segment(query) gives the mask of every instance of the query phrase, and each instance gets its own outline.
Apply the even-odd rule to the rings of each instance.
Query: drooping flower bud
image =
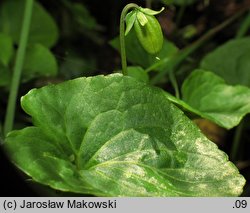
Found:
[[[159,14],[164,9],[163,7],[160,11],[156,11],[146,8],[142,8],[140,7],[139,9],[135,9],[129,13],[128,14],[126,18],[126,24],[127,26],[125,34],[126,36],[132,28],[133,27],[134,27],[137,37],[139,41],[142,46],[147,52],[151,54],[155,54],[161,50],[163,43],[163,34],[161,28],[161,27],[158,21],[154,16],[155,15]]]

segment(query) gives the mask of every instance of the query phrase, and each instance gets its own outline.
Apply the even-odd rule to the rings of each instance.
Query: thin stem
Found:
[[[188,56],[194,52],[204,44],[204,42],[208,40],[223,29],[229,25],[238,18],[245,12],[250,9],[249,8],[245,8],[233,16],[217,26],[210,30],[204,35],[196,41],[189,46],[178,52],[173,58],[173,59],[168,62],[167,63],[164,59],[153,65],[147,69],[147,73],[148,72],[160,66],[166,62],[166,67],[163,72],[158,73],[155,77],[151,79],[151,84],[155,84],[159,82],[164,76],[165,75],[170,73],[174,71],[178,65],[180,65]]]
[[[5,118],[4,129],[4,135],[6,136],[7,133],[13,129],[14,118],[15,114],[16,100],[20,82],[21,73],[25,56],[27,43],[31,20],[32,15],[33,3],[34,0],[26,0],[25,7],[24,15],[21,33],[20,40],[20,45],[17,51],[17,54],[14,69],[12,80],[11,84],[9,97],[8,102],[7,110]]]
[[[120,19],[120,47],[121,57],[122,71],[123,75],[127,75],[127,61],[126,56],[125,39],[125,19],[127,14],[129,10],[136,8],[139,8],[138,4],[130,3],[123,8]]]
[[[244,128],[244,118],[238,126],[237,126],[234,137],[232,147],[230,156],[232,161],[235,162],[237,159],[239,151],[241,140],[242,133]]]
[[[169,77],[171,83],[175,91],[175,97],[179,99],[180,98],[180,94],[178,84],[175,76],[173,72],[170,72]]]
[[[241,25],[236,35],[237,40],[238,39],[244,37],[248,30],[249,30],[250,26],[250,12],[249,12]]]

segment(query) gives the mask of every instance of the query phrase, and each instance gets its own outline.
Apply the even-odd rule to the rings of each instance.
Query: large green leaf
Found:
[[[32,116],[35,127],[29,127],[22,130],[11,132],[6,138],[5,147],[14,163],[34,180],[60,190],[100,196],[235,196],[240,195],[245,181],[236,168],[228,159],[227,155],[218,149],[216,145],[208,140],[188,118],[176,107],[167,100],[163,90],[148,86],[130,77],[117,74],[101,76],[75,79],[58,85],[50,85],[40,89],[34,89],[22,98],[21,103],[24,110]]]
[[[47,12],[39,3],[35,2],[34,4],[30,29],[29,38],[29,43],[32,44],[36,43],[40,43],[48,47],[53,46],[56,42],[58,38],[58,29],[55,22],[51,16]],[[8,35],[12,38],[15,43],[19,43],[19,39],[21,31],[23,17],[25,2],[25,0],[8,0],[3,2],[0,6],[0,31]]]
[[[229,84],[235,85],[240,84],[250,87],[250,39],[248,36],[247,38],[237,39],[232,40],[226,43],[219,47],[209,54],[202,60],[201,64],[201,68],[212,71],[223,78]]]
[[[246,87],[238,85],[239,86],[233,86],[227,85],[223,79],[211,72],[202,70],[194,70],[191,74],[184,82],[182,86],[182,101],[173,97],[173,96],[168,95],[168,99],[173,102],[187,110],[199,115],[218,124],[218,125],[227,129],[230,129],[238,125],[241,120],[246,114],[250,113],[250,89]]]
[[[175,55],[178,51],[177,47],[172,43],[170,41],[164,40],[163,46],[159,53],[155,54],[157,55],[152,55],[145,51],[141,45],[140,44],[133,29],[132,29],[126,37],[125,36],[127,58],[129,62],[130,62],[134,65],[138,65],[144,68],[147,68],[157,63],[159,63],[159,60],[164,60],[164,62],[154,70],[156,71],[160,71],[164,70],[171,57]],[[112,46],[116,49],[120,51],[119,49],[120,47],[119,38],[115,38],[110,42]]]
[[[13,44],[11,38],[8,36],[2,33],[0,33],[0,63],[1,63],[5,66],[7,66],[9,63],[13,54],[14,50]]]

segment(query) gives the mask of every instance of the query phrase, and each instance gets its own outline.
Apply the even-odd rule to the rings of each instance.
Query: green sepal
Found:
[[[137,16],[136,15],[136,11],[134,10],[132,11],[127,14],[125,19],[126,23],[126,27],[125,36],[129,33],[133,26]]]
[[[140,11],[143,13],[147,15],[151,15],[151,16],[160,14],[165,8],[163,7],[158,11],[153,10],[148,8],[144,8],[140,7],[139,10]]]

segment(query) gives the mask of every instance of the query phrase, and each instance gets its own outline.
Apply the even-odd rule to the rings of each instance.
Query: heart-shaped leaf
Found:
[[[176,107],[167,100],[163,90],[148,86],[130,77],[117,74],[101,76],[75,79],[58,85],[50,85],[40,89],[34,89],[22,98],[21,103],[24,110],[32,116],[35,127],[29,127],[22,130],[11,132],[6,138],[5,147],[14,163],[34,180],[58,190],[75,192],[100,196],[235,196],[240,195],[245,181],[236,168],[228,159],[227,155],[218,149],[216,145],[208,140],[188,118]]]
[[[187,110],[192,112],[215,123],[224,128],[230,129],[238,125],[241,120],[246,114],[250,113],[250,89],[246,87],[240,85],[236,86],[227,85],[223,79],[211,72],[202,70],[194,70],[191,74],[184,82],[182,86],[182,100],[177,99],[168,94],[168,99],[173,102]]]

